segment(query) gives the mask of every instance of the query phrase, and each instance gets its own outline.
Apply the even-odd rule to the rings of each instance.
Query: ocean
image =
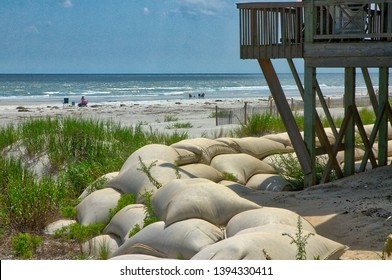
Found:
[[[0,102],[10,100],[21,100],[29,102],[58,102],[66,98],[72,101],[79,101],[82,95],[91,102],[112,102],[135,101],[164,100],[196,98],[203,93],[206,98],[220,99],[233,98],[268,98],[270,92],[262,73],[257,74],[136,74],[24,74],[0,74]],[[344,88],[344,73],[332,73],[330,74],[318,74],[317,77],[324,96],[342,96]],[[300,98],[299,92],[291,74],[278,74],[287,98]],[[361,75],[357,74],[357,94],[366,94],[366,87]],[[377,74],[371,74],[372,82],[376,88],[378,85]]]

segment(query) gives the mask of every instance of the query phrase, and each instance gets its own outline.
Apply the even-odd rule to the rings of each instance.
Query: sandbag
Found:
[[[171,145],[171,147],[178,149],[184,149],[190,151],[199,156],[199,163],[201,163],[209,165],[212,158],[216,156],[216,155],[237,153],[236,150],[221,142],[214,140],[206,138],[196,138],[192,139],[188,139],[180,141]]]
[[[107,188],[95,191],[82,200],[76,207],[77,215],[77,221],[81,224],[86,226],[92,224],[100,222],[104,224],[108,223],[109,214],[109,210],[115,208],[121,196],[120,192],[112,188]]]
[[[250,228],[272,224],[281,224],[290,226],[297,227],[298,222],[298,218],[300,218],[302,224],[302,228],[307,231],[315,233],[316,232],[313,226],[305,219],[294,212],[286,209],[281,208],[269,207],[262,207],[262,208],[253,210],[245,211],[234,216],[228,223],[226,229],[226,235],[229,237],[236,235],[239,232],[245,229]]]
[[[188,178],[204,178],[210,180],[214,182],[218,182],[222,180],[223,178],[223,174],[214,168],[208,165],[199,163],[195,163],[197,164],[191,164],[180,166],[179,168],[180,172],[188,175]]]
[[[119,172],[110,172],[112,173],[108,173],[100,177],[87,187],[79,197],[80,200],[82,200],[86,197],[91,193],[98,189],[97,188],[97,187],[101,187],[109,181],[111,180],[119,174]]]
[[[297,246],[294,244],[290,244],[292,240],[289,236],[282,235],[282,230],[277,230],[274,232],[257,232],[240,234],[226,239],[206,247],[194,256],[191,260],[264,260],[268,259],[275,260],[296,260]],[[316,234],[309,236],[305,249],[306,253],[306,259],[311,260],[316,258],[322,260],[338,259],[348,247],[339,243]],[[296,228],[287,225],[283,232],[292,235],[295,239]],[[304,230],[303,235],[309,234],[309,232]]]
[[[183,165],[197,163],[200,161],[200,155],[198,155],[192,152],[185,149],[179,148],[174,148],[178,154],[179,156],[175,163],[180,166]]]
[[[167,162],[174,163],[179,159],[179,155],[177,151],[173,148],[169,146],[161,144],[149,144],[140,148],[131,154],[128,158],[124,163],[120,171],[121,172],[125,170],[134,165],[139,163],[139,156],[142,161],[157,160],[162,160]]]
[[[288,147],[292,147],[292,144],[289,136],[287,132],[282,132],[284,133],[271,134],[265,135],[260,138],[265,138],[270,140],[278,142]]]
[[[255,174],[272,174],[276,173],[275,169],[271,166],[260,160],[247,154],[233,154],[231,155],[219,155],[213,158],[211,162],[211,166],[223,173],[231,174],[236,178],[236,182],[240,183],[245,185],[249,178]]]
[[[46,234],[51,235],[55,235],[57,230],[59,230],[69,226],[72,224],[77,223],[77,221],[75,220],[62,219],[51,223],[45,227],[44,232]]]
[[[157,222],[149,225],[143,229],[138,233],[129,239],[115,252],[113,256],[117,256],[127,254],[146,254],[162,258],[185,259],[189,259],[203,248],[208,245],[215,243],[223,238],[223,232],[217,227],[206,221],[198,219],[189,219],[175,223],[167,227],[164,222]]]
[[[116,213],[111,220],[108,225],[104,228],[103,233],[110,234],[114,234],[120,237],[122,243],[129,239],[129,234],[132,229],[138,224],[143,229],[145,214],[145,208],[143,204],[132,204],[126,206]]]
[[[154,256],[141,254],[127,254],[125,255],[121,255],[114,257],[113,257],[108,260],[156,260],[163,259]]]
[[[236,182],[231,181],[227,180],[223,180],[219,182],[218,183],[227,187],[233,191],[237,194],[242,197],[246,195],[248,195],[254,191],[254,190]]]
[[[109,234],[104,234],[106,235],[101,235],[97,236],[82,244],[82,250],[83,254],[93,257],[96,259],[106,259],[111,257],[114,252],[118,249],[121,243],[121,241],[115,235]]]
[[[240,153],[248,154],[258,159],[263,159],[263,158],[272,154],[292,152],[293,150],[292,146],[287,146],[281,143],[266,138],[260,137],[247,137],[243,138],[220,138],[215,140],[222,142],[235,149]]]
[[[267,174],[256,174],[249,179],[246,184],[246,187],[258,190],[269,191],[273,191],[277,192],[284,191],[288,191],[293,190],[293,185],[281,175]]]
[[[145,192],[152,192],[156,191],[157,187],[153,184],[145,173],[140,170],[141,167],[139,163],[135,163],[134,165],[128,167],[128,169],[124,170],[117,176],[106,184],[104,187],[108,189],[108,187],[117,189],[124,193],[128,193],[135,194],[137,203],[142,203],[144,200],[143,196]],[[163,185],[180,176],[183,178],[189,178],[188,174],[181,172],[175,164],[168,162],[160,160],[148,160],[143,162],[148,168],[151,164],[155,165],[150,169],[151,176],[161,185]],[[176,171],[179,170],[179,173]]]
[[[202,178],[186,179],[174,180],[162,187],[153,195],[152,202],[154,210],[161,220],[165,221],[166,225],[169,225],[179,221],[194,218],[203,219],[217,225],[224,225],[235,215],[243,211],[260,208],[257,204],[238,196],[235,192],[224,186]]]

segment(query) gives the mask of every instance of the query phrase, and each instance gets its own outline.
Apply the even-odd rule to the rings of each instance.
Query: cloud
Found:
[[[72,0],[61,0],[61,2],[63,6],[63,7],[68,8],[74,7],[73,6]]]
[[[230,6],[232,2],[233,1],[221,0],[175,0],[175,1],[179,6],[180,11],[193,15],[202,14],[202,15],[213,16],[224,13]]]

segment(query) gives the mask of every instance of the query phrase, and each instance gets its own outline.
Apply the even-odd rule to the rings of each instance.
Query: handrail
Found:
[[[361,40],[365,39],[374,40],[384,40],[392,38],[392,28],[391,19],[392,15],[390,10],[386,4],[388,2],[392,5],[392,1],[380,1],[375,0],[359,1],[341,1],[332,0],[328,1],[315,1],[315,9],[317,16],[315,24],[316,28],[314,36],[314,41],[340,39],[340,41],[357,39]]]
[[[298,2],[292,2],[288,3],[280,2],[265,2],[261,3],[245,3],[237,4],[240,11],[240,39],[242,50],[242,57],[245,58],[249,55],[256,52],[262,57],[281,57],[283,56],[293,58],[298,57],[302,57],[303,33],[304,3]]]
[[[285,57],[289,58],[302,57],[304,38],[304,30],[313,30],[311,37],[307,39],[307,43],[330,42],[343,42],[388,41],[392,41],[392,0],[359,0],[355,1],[329,0],[324,1],[300,2],[265,2],[237,3],[240,14],[240,35],[241,57],[246,58],[254,56],[269,58]],[[305,9],[312,9],[314,17],[305,18]]]

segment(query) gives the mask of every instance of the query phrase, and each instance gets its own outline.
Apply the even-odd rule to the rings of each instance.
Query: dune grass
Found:
[[[0,228],[3,233],[6,228],[18,231],[40,231],[50,222],[59,216],[59,209],[67,208],[68,204],[77,202],[77,198],[85,189],[102,175],[119,170],[127,158],[137,149],[151,143],[172,144],[188,137],[186,133],[173,132],[169,134],[143,129],[141,123],[131,127],[123,127],[111,121],[101,121],[71,118],[48,117],[41,119],[30,119],[18,125],[11,125],[0,128],[0,150],[2,154],[0,161]],[[45,155],[48,159],[43,174],[38,175],[32,170],[27,167],[26,162],[40,161]],[[14,153],[13,157],[7,156]]]

